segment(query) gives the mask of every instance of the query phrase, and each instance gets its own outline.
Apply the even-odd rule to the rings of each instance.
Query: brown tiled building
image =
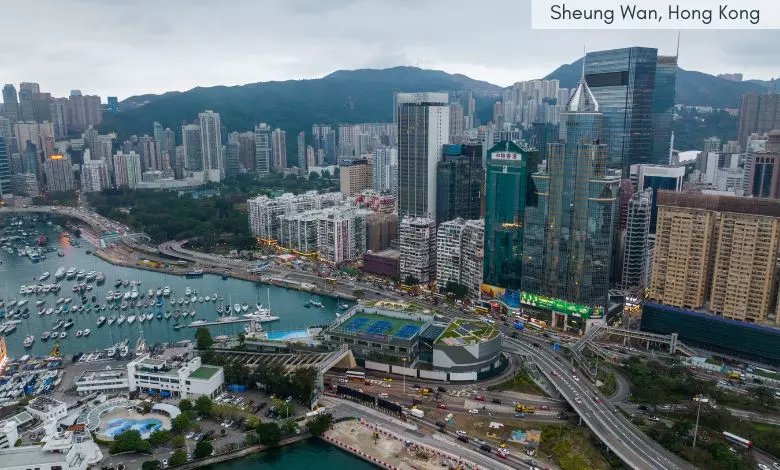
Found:
[[[652,274],[648,296],[657,302],[685,309],[704,309],[727,318],[752,322],[765,321],[770,313],[774,312],[777,302],[777,262],[780,249],[780,201],[775,200],[661,191],[658,197],[658,221]]]

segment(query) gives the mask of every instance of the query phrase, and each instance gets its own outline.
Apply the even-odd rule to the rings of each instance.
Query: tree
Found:
[[[193,453],[193,459],[199,459],[204,458],[210,456],[213,450],[212,445],[206,441],[202,441],[197,443],[195,449]]]
[[[318,180],[320,178],[320,174],[318,172],[312,171],[311,170],[308,177],[309,181],[313,182]]]
[[[444,288],[445,291],[453,294],[457,299],[463,299],[468,293],[468,288],[464,285],[457,282],[447,281]]]
[[[151,451],[151,447],[150,443],[142,439],[140,432],[136,430],[129,430],[115,436],[110,449],[110,454],[115,454],[127,452],[148,453]]]
[[[184,436],[180,435],[175,435],[171,440],[171,445],[174,449],[178,449],[183,448],[186,444],[186,442]]]
[[[193,405],[191,401],[186,399],[182,399],[179,403],[179,409],[183,412],[189,411],[193,409]]]
[[[257,426],[256,431],[258,442],[265,445],[274,445],[278,443],[281,438],[281,430],[276,423],[270,422],[272,423],[262,423]]]
[[[199,415],[202,416],[207,416],[212,412],[213,403],[208,396],[203,395],[199,397],[196,401],[195,406]]]
[[[141,470],[160,470],[162,467],[162,463],[158,460],[149,460],[143,462],[141,468]]]
[[[284,435],[291,435],[295,433],[298,427],[296,421],[292,419],[287,419],[289,420],[284,421],[283,426],[282,424],[281,430]]]
[[[318,415],[308,423],[307,427],[308,427],[310,433],[315,436],[320,436],[329,429],[332,425],[333,420],[331,415],[323,413]]]
[[[175,418],[171,420],[171,430],[175,433],[180,434],[187,431],[191,425],[191,421],[189,417],[186,413],[182,413]]]
[[[196,345],[197,349],[208,349],[212,346],[214,342],[208,329],[204,327],[198,327],[195,335],[196,339]]]
[[[171,440],[171,435],[170,431],[164,429],[160,429],[150,434],[148,441],[152,446],[159,446],[166,443]]]
[[[183,465],[187,462],[187,454],[182,450],[176,450],[169,459],[169,465],[172,467]]]
[[[297,368],[290,374],[289,379],[293,388],[295,397],[305,404],[309,403],[313,394],[315,389],[317,376],[318,373],[315,367],[305,367],[303,368]]]
[[[294,416],[295,409],[293,404],[280,399],[273,399],[272,401],[273,405],[277,408],[280,418],[284,418],[285,419]]]

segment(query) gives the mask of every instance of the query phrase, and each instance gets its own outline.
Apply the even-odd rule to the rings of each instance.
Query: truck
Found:
[[[535,413],[535,408],[534,406],[530,406],[524,405],[518,402],[515,406],[515,411],[518,413],[522,413],[531,414]]]
[[[420,419],[424,418],[424,413],[422,410],[415,408],[409,410],[409,414],[410,414],[415,417]]]
[[[428,396],[431,392],[432,391],[428,388],[423,388],[421,391],[422,396]]]

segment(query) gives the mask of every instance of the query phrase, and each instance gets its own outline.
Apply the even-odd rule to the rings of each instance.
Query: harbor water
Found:
[[[205,467],[209,470],[240,470],[260,468],[267,470],[282,470],[316,468],[342,468],[352,470],[368,470],[378,468],[371,464],[336,447],[317,439],[309,439],[302,442],[281,448],[254,454],[245,458]]]
[[[216,321],[220,316],[217,310],[218,305],[248,304],[249,310],[235,315],[240,318],[243,313],[251,313],[258,303],[268,308],[270,302],[271,313],[281,319],[275,321],[262,323],[262,328],[269,332],[269,336],[282,339],[299,336],[307,327],[327,324],[334,319],[339,309],[338,299],[235,279],[226,279],[213,275],[193,278],[113,265],[87,252],[96,249],[85,240],[77,239],[81,246],[72,246],[67,237],[41,222],[32,227],[24,225],[25,231],[37,230],[48,237],[48,245],[55,249],[39,262],[33,263],[30,258],[18,256],[16,249],[11,253],[0,250],[0,298],[6,302],[28,298],[29,317],[20,319],[15,331],[6,337],[10,357],[18,358],[23,355],[46,356],[52,351],[54,340],[41,341],[41,333],[48,331],[60,320],[72,319],[75,325],[67,331],[67,337],[60,340],[60,352],[65,355],[101,350],[127,339],[132,348],[142,331],[147,344],[170,343],[185,339],[194,339],[195,328],[185,327],[175,331],[174,324],[185,325],[197,320]],[[105,283],[101,285],[91,282],[92,289],[84,293],[90,304],[105,305],[108,291],[129,292],[132,286],[115,287],[116,280],[142,281],[137,287],[139,295],[146,299],[148,289],[158,290],[168,286],[172,291],[171,297],[162,297],[162,306],[94,311],[70,312],[66,314],[39,315],[35,300],[46,300],[44,308],[56,308],[57,298],[72,297],[71,306],[81,305],[80,294],[72,291],[72,285],[82,281],[61,279],[55,282],[54,273],[60,268],[102,272],[105,276]],[[154,313],[154,318],[150,321],[97,326],[98,318],[143,313]],[[19,295],[20,286],[58,282],[63,286],[58,294]],[[170,304],[170,299],[186,298],[185,291],[188,287],[197,293],[198,298],[216,295],[224,299],[216,302],[197,302],[182,306]],[[212,336],[237,334],[243,331],[245,323],[209,325]],[[172,312],[177,309],[196,312],[195,316],[177,319],[157,319],[157,313]],[[23,341],[26,335],[35,335],[35,341],[31,348],[24,348]],[[76,337],[76,331],[91,329],[89,337]],[[319,301],[323,307],[305,306],[310,300]],[[37,279],[45,272],[51,273],[51,277],[43,282]],[[18,246],[22,241],[10,242]]]

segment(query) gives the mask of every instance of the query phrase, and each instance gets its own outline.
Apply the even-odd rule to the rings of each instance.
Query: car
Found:
[[[551,370],[551,374],[556,377],[560,376],[559,375],[554,369],[552,372]]]
[[[576,381],[579,381],[579,379],[577,375],[572,375],[572,379]]]
[[[594,395],[594,400],[596,403],[600,403],[600,399],[599,397]]]
[[[491,401],[493,402],[491,403],[497,404],[501,404],[503,403],[502,400],[501,400],[497,398],[493,398]]]
[[[437,404],[437,408],[442,409],[447,409],[447,407],[446,403],[443,403],[441,402]]]
[[[458,437],[457,435],[457,439],[465,443],[467,443],[469,442],[469,438],[467,436],[463,435],[459,435]]]
[[[447,391],[448,390],[444,387],[441,386],[437,387],[437,391],[439,392],[446,393]]]
[[[382,387],[387,388],[391,388],[391,384],[389,383],[384,382],[380,385],[382,385]]]
[[[168,466],[168,460],[163,458],[162,463],[163,468],[169,467]]]
[[[467,436],[467,433],[465,431],[461,430],[457,430],[456,433],[459,436]]]
[[[412,384],[411,387],[412,389],[416,389],[415,390],[420,388],[420,385],[416,384]]]
[[[575,402],[579,404],[582,404],[582,401],[580,397],[575,397]]]
[[[185,437],[187,439],[192,439],[194,437],[195,433],[194,431],[190,431]]]
[[[477,409],[469,409],[468,412],[470,414],[479,414],[479,410]]]
[[[478,401],[485,401],[485,397],[483,395],[479,394],[475,395],[474,399]]]
[[[348,380],[343,378],[342,378],[338,380],[338,382],[344,384],[348,383]]]
[[[539,408],[541,410],[547,411],[551,409],[550,408],[548,405],[540,405]]]
[[[770,470],[768,466],[762,463],[760,463],[757,465],[758,469],[763,470]]]
[[[479,446],[482,451],[489,452],[491,451],[491,447],[490,446],[486,444],[483,444]]]
[[[394,380],[391,378],[386,377],[382,379],[384,380],[383,381],[387,382],[391,382]]]
[[[444,428],[446,425],[445,423],[440,421],[436,421],[435,424],[436,426],[440,428]]]
[[[660,421],[660,418],[654,415],[653,416],[649,416],[648,419],[649,421],[658,422]]]
[[[384,399],[386,399],[390,396],[386,393],[380,393],[378,396],[378,397]]]
[[[780,463],[776,462],[772,462],[774,463],[772,465],[775,469],[780,470]]]
[[[640,405],[636,408],[641,411],[647,411],[649,410],[648,406],[644,405]]]

